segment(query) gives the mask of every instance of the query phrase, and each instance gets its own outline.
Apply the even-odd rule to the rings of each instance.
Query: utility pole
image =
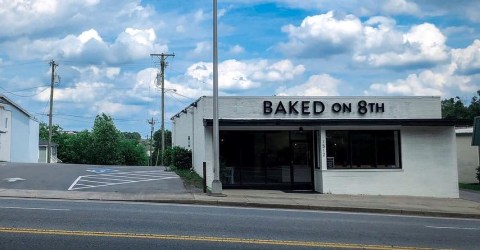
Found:
[[[162,54],[149,54],[153,57],[159,57],[160,61],[160,67],[161,89],[161,96],[162,101],[161,108],[162,106],[161,115],[161,146],[161,151],[162,155],[161,160],[161,164],[163,167],[164,163],[164,159],[165,141],[165,123],[164,125],[165,117],[165,100],[164,96],[165,92],[164,89],[165,69],[167,65],[166,59],[171,56],[172,57],[176,56],[175,55],[174,53],[170,54],[160,53]],[[157,78],[157,86],[158,84],[158,76]]]
[[[147,120],[147,121],[151,126],[150,140],[149,153],[149,166],[152,166],[153,164],[152,155],[153,157],[152,150],[152,146],[153,136],[154,126],[156,122],[153,118],[152,116],[151,120]],[[147,138],[148,140],[148,135]]]
[[[58,63],[57,65],[53,59],[50,63],[51,67],[51,85],[50,98],[49,117],[49,134],[48,139],[47,158],[47,163],[51,163],[51,159],[52,133],[52,122],[53,102],[54,87],[55,79],[55,69],[58,65]]]
[[[213,0],[213,128],[213,171],[214,177],[211,185],[211,195],[222,195],[222,184],[220,178],[219,149],[219,118],[218,95],[218,44],[217,17],[218,19],[217,10],[217,0]]]

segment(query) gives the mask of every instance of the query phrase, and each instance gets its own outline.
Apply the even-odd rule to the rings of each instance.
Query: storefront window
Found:
[[[327,169],[365,169],[380,168],[384,169],[393,168],[401,168],[400,163],[399,136],[399,131],[342,131],[335,131],[326,131],[327,153]]]

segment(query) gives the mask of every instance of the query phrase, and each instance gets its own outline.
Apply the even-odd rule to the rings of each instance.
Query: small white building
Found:
[[[478,146],[472,146],[472,141],[473,127],[467,127],[463,128],[456,128],[457,159],[459,176],[459,182],[464,183],[478,183],[478,180],[476,178],[476,169],[480,164],[480,152]]]
[[[441,119],[441,97],[274,97],[219,97],[220,175],[223,188],[294,189],[312,190],[322,193],[342,194],[399,195],[458,198],[459,194],[454,121]],[[192,150],[193,166],[196,172],[202,175],[202,163],[207,162],[207,183],[211,185],[213,178],[212,157],[212,97],[202,97],[172,117],[172,144]]]
[[[0,161],[9,162],[24,162],[33,163],[38,162],[39,150],[39,122],[30,114],[25,110],[6,97],[0,94]]]
[[[40,140],[39,143],[39,153],[38,162],[41,163],[47,163],[48,159],[48,140]],[[55,163],[62,162],[57,156],[57,152],[58,144],[53,142],[51,144],[51,149],[50,153],[51,157],[51,163]]]

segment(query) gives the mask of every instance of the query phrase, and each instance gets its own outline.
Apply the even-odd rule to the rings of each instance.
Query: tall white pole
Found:
[[[218,105],[218,44],[217,21],[217,0],[213,0],[213,166],[214,178],[212,182],[211,194],[222,194],[222,184],[220,180],[219,152],[219,138]]]

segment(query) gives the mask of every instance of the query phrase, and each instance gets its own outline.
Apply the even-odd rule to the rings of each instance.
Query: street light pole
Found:
[[[215,195],[222,195],[222,184],[220,180],[219,151],[219,138],[218,103],[218,45],[217,22],[217,0],[213,0],[213,166],[214,178],[212,184],[211,193]]]

